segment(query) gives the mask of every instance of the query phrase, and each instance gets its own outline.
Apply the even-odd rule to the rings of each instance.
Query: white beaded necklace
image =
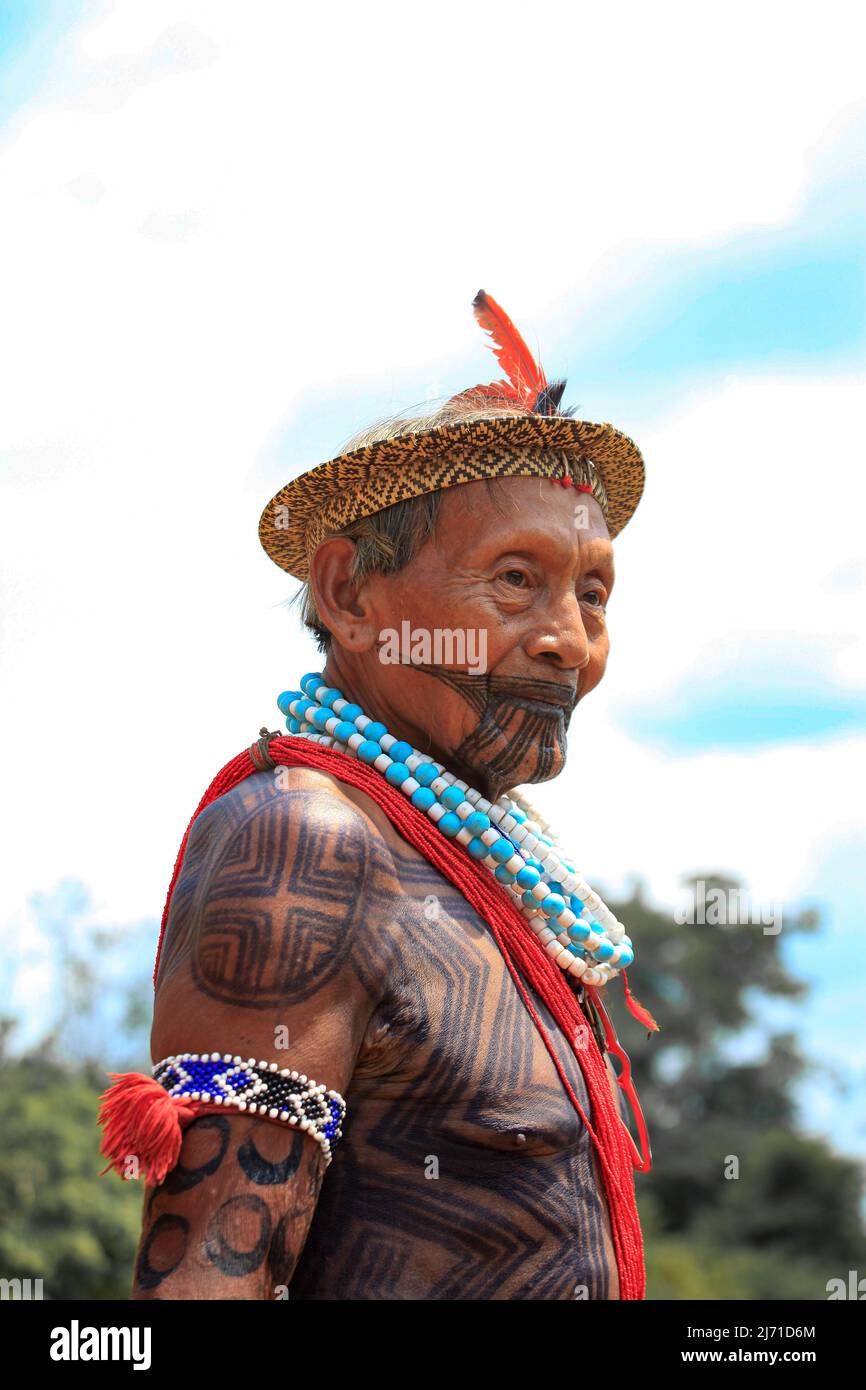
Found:
[[[455,839],[507,889],[549,956],[568,974],[587,985],[603,986],[632,964],[635,952],[625,928],[566,858],[548,823],[517,790],[500,796],[495,805],[435,761],[394,736],[324,681],[320,672],[303,677],[300,692],[284,691],[277,700],[291,734],[336,749],[373,767],[433,821],[444,836]]]

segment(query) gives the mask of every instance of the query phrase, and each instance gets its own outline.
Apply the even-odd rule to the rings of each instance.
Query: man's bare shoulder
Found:
[[[243,826],[254,825],[264,832],[278,833],[292,825],[323,829],[330,826],[335,830],[386,847],[376,809],[370,799],[347,788],[335,777],[315,769],[281,766],[271,770],[254,774],[221,796],[199,815],[193,825],[189,843],[206,840],[212,848],[224,847]]]
[[[402,890],[385,837],[375,819],[330,776],[311,769],[279,768],[251,776],[206,808],[194,822],[174,896],[158,983],[167,981],[183,963],[187,966],[199,991],[222,1003],[264,1009],[310,997],[342,972],[354,973],[374,995],[382,986],[394,932],[394,905]]]
[[[379,830],[331,778],[301,768],[253,775],[221,797],[196,818],[173,897],[158,983],[151,1041],[153,1060],[206,1049],[269,1060],[344,1095],[348,1091],[370,1022],[388,988],[398,933],[390,894],[394,876]],[[196,1118],[184,1136],[179,1179],[170,1175],[147,1209],[135,1291],[139,1297],[165,1281],[170,1297],[266,1296],[273,1283],[287,1284],[307,1232],[324,1170],[322,1152],[313,1135],[267,1122],[260,1113],[237,1114],[230,1106],[227,1113]],[[188,1231],[189,1259],[163,1267],[164,1229]]]

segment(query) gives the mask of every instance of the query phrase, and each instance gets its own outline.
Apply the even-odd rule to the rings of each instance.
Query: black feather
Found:
[[[559,408],[566,385],[565,379],[549,384],[539,392],[533,409],[534,413],[549,416],[560,414]]]

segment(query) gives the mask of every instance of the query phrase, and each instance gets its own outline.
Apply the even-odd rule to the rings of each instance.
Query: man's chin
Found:
[[[533,745],[526,749],[525,753],[508,771],[506,780],[509,787],[537,784],[549,781],[559,776],[565,766],[567,749],[564,741],[553,746],[543,744]]]
[[[532,731],[535,736],[528,736],[524,725],[511,728],[493,725],[482,729],[483,736],[470,735],[455,753],[454,768],[489,799],[494,800],[507,788],[548,781],[558,776],[565,764],[567,743],[563,721],[556,721],[558,727],[551,727],[551,721]]]
[[[517,769],[512,785],[516,786],[538,784],[552,780],[559,776],[564,769],[566,758],[565,750],[558,748],[554,750],[539,750],[539,757],[534,760],[526,760],[525,764]]]

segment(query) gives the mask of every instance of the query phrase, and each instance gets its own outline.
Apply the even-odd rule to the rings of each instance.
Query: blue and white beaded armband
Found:
[[[289,1124],[306,1132],[320,1144],[329,1165],[333,1149],[342,1137],[342,1124],[347,1106],[340,1095],[295,1070],[279,1067],[278,1063],[259,1061],[215,1052],[210,1054],[181,1054],[163,1059],[153,1067],[153,1077],[173,1099],[219,1105]]]

